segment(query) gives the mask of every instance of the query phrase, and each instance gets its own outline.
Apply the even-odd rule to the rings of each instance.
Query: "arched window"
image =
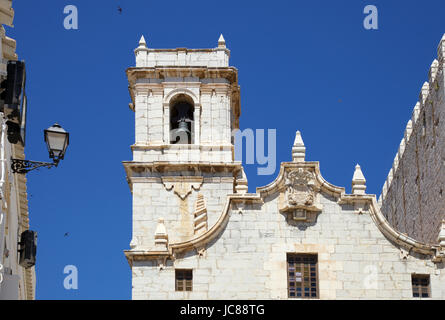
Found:
[[[172,99],[170,103],[170,144],[194,144],[194,107],[193,100],[189,97],[183,94],[180,94]]]

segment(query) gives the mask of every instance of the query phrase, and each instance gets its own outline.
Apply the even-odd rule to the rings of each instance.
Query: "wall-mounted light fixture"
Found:
[[[14,173],[18,173],[23,174],[35,169],[42,167],[50,168],[53,167],[57,167],[59,161],[63,159],[69,142],[69,133],[63,129],[60,125],[56,123],[52,126],[44,131],[44,139],[47,145],[49,156],[53,161],[52,163],[46,162],[41,162],[28,160],[16,159],[12,158],[11,168]]]
[[[25,268],[29,268],[35,265],[36,259],[37,234],[35,231],[25,230],[21,235],[21,240],[18,244],[20,245],[20,249],[17,251],[20,253],[19,260],[19,265]]]

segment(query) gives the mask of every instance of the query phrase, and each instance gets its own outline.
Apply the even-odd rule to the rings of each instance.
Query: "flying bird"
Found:
[[[69,234],[67,231],[64,235],[64,237],[67,237]]]

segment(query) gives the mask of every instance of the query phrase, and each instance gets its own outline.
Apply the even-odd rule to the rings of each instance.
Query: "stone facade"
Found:
[[[420,241],[433,244],[439,244],[439,233],[445,218],[445,86],[444,82],[445,46],[445,34],[438,46],[438,59],[432,63],[429,73],[429,82],[425,82],[420,93],[419,100],[414,108],[412,116],[408,123],[392,168],[384,185],[380,200],[382,212],[394,228]]]
[[[18,243],[22,232],[29,229],[29,218],[26,179],[26,175],[14,174],[11,169],[11,158],[24,159],[24,148],[21,143],[11,144],[7,138],[7,116],[0,111],[0,300],[11,299],[31,300],[35,298],[35,267],[25,268],[18,264],[19,248]],[[16,47],[16,41],[6,35],[3,25],[12,26],[14,15],[11,0],[0,0],[0,50],[1,54],[0,69],[0,82],[7,78],[7,60],[17,60]]]
[[[132,101],[130,105],[136,116],[136,142],[132,147],[134,160],[124,162],[128,182],[133,195],[133,234],[129,250],[124,251],[132,270],[132,299],[288,299],[287,255],[309,253],[317,256],[318,276],[317,281],[318,299],[413,299],[412,274],[430,275],[431,299],[445,299],[445,275],[444,266],[445,244],[425,244],[399,232],[390,225],[381,212],[375,196],[366,194],[366,180],[359,165],[356,166],[352,179],[352,194],[347,194],[344,188],[332,185],[321,176],[319,162],[305,161],[306,149],[301,134],[297,132],[292,152],[292,162],[281,163],[279,176],[268,186],[257,188],[256,193],[247,193],[247,179],[241,164],[235,161],[230,131],[237,128],[240,113],[237,71],[228,64],[229,52],[221,35],[216,49],[148,49],[143,37],[136,51],[136,67],[127,70]],[[168,131],[171,126],[170,113],[176,96],[193,106],[192,140],[191,144],[172,144]],[[175,287],[175,272],[184,269],[193,270],[193,291],[177,291]]]

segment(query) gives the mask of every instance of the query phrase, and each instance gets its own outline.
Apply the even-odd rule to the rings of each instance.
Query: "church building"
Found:
[[[149,49],[143,36],[135,50],[136,66],[126,69],[131,99],[130,108],[135,114],[135,141],[132,146],[133,160],[123,162],[132,196],[132,240],[125,254],[132,271],[132,299],[445,299],[445,227],[444,196],[438,190],[445,185],[445,114],[444,87],[445,36],[440,43],[438,57],[430,74],[430,85],[422,90],[421,101],[416,107],[416,121],[404,138],[405,149],[395,157],[404,157],[392,171],[402,183],[388,182],[379,202],[374,194],[366,194],[366,180],[359,165],[351,169],[351,192],[347,193],[345,188],[331,184],[323,178],[319,162],[306,159],[306,148],[301,133],[297,131],[293,146],[288,147],[293,161],[281,163],[278,175],[270,184],[257,188],[255,193],[248,193],[248,182],[241,162],[235,161],[233,132],[239,128],[240,106],[240,92],[237,69],[229,64],[230,52],[221,34],[216,49]],[[443,180],[436,181],[438,204],[434,204],[434,228],[425,236],[418,233],[421,228],[404,221],[403,203],[420,203],[424,214],[428,213],[428,203],[418,202],[416,190],[411,185],[417,175],[411,179],[410,170],[412,136],[418,132],[428,137],[434,134],[435,152],[439,154],[435,168],[422,167],[427,178],[432,170]],[[422,132],[423,112],[435,114],[433,119],[426,118],[426,130]],[[429,194],[430,184],[424,182],[422,194]],[[410,180],[402,193],[403,179]],[[392,207],[386,199],[396,203]]]

